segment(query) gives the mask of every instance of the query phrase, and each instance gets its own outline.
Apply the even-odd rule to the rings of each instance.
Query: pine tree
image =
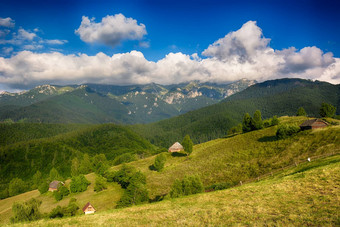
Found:
[[[263,123],[261,114],[260,110],[256,110],[254,114],[254,117],[252,119],[252,129],[254,130],[258,130],[263,128]]]
[[[192,140],[191,140],[189,135],[186,135],[183,140],[182,143],[182,147],[183,145],[184,151],[188,154],[186,155],[190,155],[192,153],[193,149],[193,144]]]
[[[307,114],[304,108],[302,107],[300,107],[297,112],[296,116],[307,116]]]
[[[242,127],[242,129],[244,133],[246,132],[250,132],[252,129],[252,119],[250,115],[248,114],[250,113],[246,113],[243,118]]]

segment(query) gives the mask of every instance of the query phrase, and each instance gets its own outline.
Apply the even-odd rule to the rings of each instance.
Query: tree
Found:
[[[27,186],[23,180],[19,178],[13,178],[10,182],[8,192],[9,192],[9,196],[12,196],[23,193],[24,192],[27,190]]]
[[[252,127],[250,127],[254,130],[258,130],[263,128],[263,123],[261,114],[260,110],[256,110],[254,114],[254,118],[253,116],[251,123],[252,121]]]
[[[71,170],[71,175],[74,176],[78,176],[79,174],[79,162],[78,158],[74,158],[72,161]]]
[[[129,166],[125,164],[123,164],[122,168],[114,174],[113,181],[117,182],[118,183],[123,187],[121,188],[127,188],[130,182],[130,178],[136,173],[136,169],[132,166]]]
[[[50,170],[49,177],[50,181],[59,180],[61,180],[61,178],[58,172],[55,168],[53,168]]]
[[[192,153],[193,149],[193,144],[192,140],[191,140],[189,135],[186,135],[183,140],[182,143],[182,147],[183,145],[184,151],[188,154],[186,155],[190,155]]]
[[[40,194],[44,194],[45,193],[49,190],[49,186],[48,182],[44,181],[46,182],[42,182],[39,186],[38,189],[40,193]]]
[[[166,160],[166,155],[164,153],[160,153],[162,154],[157,155],[154,162],[153,166],[156,171],[160,172],[164,167]]]
[[[12,209],[13,215],[11,219],[12,224],[13,223],[25,221],[31,221],[40,219],[42,216],[40,212],[39,208],[42,202],[40,200],[36,200],[34,197],[27,202],[21,203],[20,202],[16,202],[12,205]]]
[[[98,192],[103,190],[106,189],[107,189],[107,182],[105,178],[101,176],[97,176],[95,182],[94,191]]]
[[[271,120],[271,125],[274,126],[279,124],[279,120],[277,116],[275,115],[274,115]]]
[[[38,188],[41,183],[42,179],[42,175],[40,171],[39,170],[33,175],[32,180],[33,182],[33,186],[31,186],[35,189]]]
[[[288,137],[293,135],[299,132],[301,128],[295,125],[290,125],[282,124],[284,125],[280,125],[277,130],[276,135],[277,138],[280,139],[288,138]]]
[[[83,159],[81,162],[79,169],[79,173],[84,174],[90,173],[93,170],[91,160],[90,162],[90,158],[88,154],[84,154]]]
[[[232,128],[228,130],[227,134],[230,135],[237,134],[238,133],[242,133],[242,124],[238,124],[237,126],[233,127]]]
[[[148,196],[148,191],[146,185],[146,180],[145,175],[138,171],[130,178],[130,182],[121,199],[118,203],[118,207],[123,207],[127,206],[140,204],[144,202],[148,201],[149,197]]]
[[[189,195],[203,192],[204,191],[204,187],[199,176],[185,176],[183,180],[181,181],[177,179],[175,180],[173,184],[170,192],[170,196],[171,198],[175,198],[180,197],[184,195]]]
[[[245,134],[245,132],[250,132],[252,129],[252,119],[250,115],[248,114],[250,113],[246,113],[243,118],[242,126],[242,130]]]
[[[180,180],[176,179],[173,184],[170,191],[170,197],[173,198],[181,197],[183,195],[182,182]]]
[[[307,116],[307,114],[304,108],[302,107],[300,107],[297,112],[296,116]]]
[[[326,103],[322,103],[320,110],[320,112],[319,112],[321,117],[330,117],[330,118],[334,117],[334,116],[336,112],[336,107],[333,106],[333,105]]]
[[[72,180],[70,184],[70,191],[73,193],[86,191],[88,186],[90,183],[85,177],[85,176],[81,174],[75,177],[72,177]]]

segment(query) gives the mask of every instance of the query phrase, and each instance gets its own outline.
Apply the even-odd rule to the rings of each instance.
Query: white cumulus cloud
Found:
[[[15,25],[14,19],[13,21],[10,17],[6,17],[8,18],[0,18],[0,26],[5,27],[14,27]]]
[[[102,18],[101,22],[97,23],[94,20],[94,18],[90,20],[87,16],[83,16],[81,24],[79,28],[74,33],[78,34],[83,41],[89,43],[100,43],[111,46],[115,46],[119,44],[122,40],[139,40],[143,38],[143,36],[147,34],[146,29],[144,24],[138,24],[136,20],[132,18],[127,18],[122,14],[113,15],[107,15],[106,17]]]
[[[286,77],[314,79],[330,82],[336,84],[340,84],[340,59],[334,57],[332,53],[326,53],[314,46],[300,49],[292,48],[276,50],[270,47],[270,40],[264,37],[262,31],[255,22],[249,21],[238,30],[230,33],[207,47],[202,54],[206,58],[201,58],[197,52],[189,55],[180,52],[167,54],[164,58],[156,62],[147,60],[142,53],[138,51],[116,54],[109,56],[101,52],[93,56],[85,54],[67,55],[58,52],[46,53],[36,53],[29,51],[22,51],[7,58],[0,57],[0,84],[13,88],[29,88],[35,85],[45,83],[61,84],[102,83],[125,85],[130,84],[143,84],[153,82],[163,84],[179,83],[194,80],[225,83],[245,78],[261,81]]]

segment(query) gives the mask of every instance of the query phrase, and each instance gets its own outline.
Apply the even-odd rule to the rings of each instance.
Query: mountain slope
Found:
[[[259,226],[333,226],[339,225],[338,214],[339,203],[336,190],[339,186],[339,178],[337,174],[340,170],[339,158],[322,160],[320,165],[305,164],[306,171],[296,172],[296,167],[270,179],[241,186],[236,188],[191,196],[128,208],[104,212],[98,212],[94,215],[82,216],[50,220],[46,219],[26,224],[28,226],[48,226],[81,225],[86,222],[87,226],[109,225],[114,226],[159,226],[165,223],[169,226],[222,226],[226,225]]]
[[[269,118],[275,115],[282,116],[287,115],[294,116],[298,108],[302,107],[306,110],[308,115],[318,117],[320,108],[322,102],[327,102],[337,107],[337,113],[340,114],[340,85],[334,85],[323,82],[315,82],[299,79],[280,79],[253,85],[246,89],[225,99],[220,103],[196,110],[176,117],[145,125],[138,125],[130,127],[135,131],[159,146],[168,147],[175,141],[181,141],[186,134],[189,134],[195,143],[200,143],[226,135],[228,130],[242,121],[243,116],[246,112],[253,114],[256,110],[260,110],[263,118]]]
[[[31,122],[58,123],[96,123],[119,122],[128,124],[135,123],[144,123],[153,122],[179,115],[180,114],[216,103],[225,97],[240,91],[256,82],[244,79],[230,84],[214,84],[194,82],[164,86],[156,84],[136,85],[123,86],[92,84],[77,86],[73,85],[64,87],[47,85],[39,86],[29,91],[17,94],[5,93],[0,95],[0,120],[11,119],[15,121],[24,120]]]

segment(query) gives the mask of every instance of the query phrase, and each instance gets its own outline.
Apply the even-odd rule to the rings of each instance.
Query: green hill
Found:
[[[137,154],[142,157],[150,155],[155,152],[155,147],[147,141],[125,127],[113,124],[89,126],[83,128],[78,126],[79,129],[66,133],[62,133],[53,137],[29,140],[11,144],[0,147],[0,183],[5,185],[13,178],[18,177],[24,180],[30,180],[38,169],[45,177],[53,167],[57,169],[60,174],[64,177],[70,177],[71,160],[77,157],[80,162],[83,158],[84,154],[89,154],[91,158],[97,154],[104,154],[108,160],[112,160],[118,156],[125,153]],[[66,128],[63,126],[59,126],[60,132]],[[31,128],[37,128],[34,123]],[[71,125],[69,129],[76,129]],[[59,129],[54,124],[54,129]]]
[[[303,107],[309,116],[319,117],[319,111],[322,102],[327,102],[337,107],[337,114],[340,114],[340,85],[333,85],[325,82],[311,81],[299,79],[282,79],[278,80],[268,81],[251,86],[244,90],[225,99],[220,103],[196,110],[176,117],[149,124],[132,126],[132,129],[149,140],[153,143],[160,146],[168,147],[175,141],[181,141],[186,134],[189,134],[194,143],[200,143],[221,137],[226,135],[228,130],[242,121],[243,115],[248,112],[252,115],[256,110],[260,110],[263,118],[269,118],[275,115],[282,116],[295,116],[299,107]]]
[[[255,183],[247,184],[240,187],[219,191],[201,194],[144,205],[98,213],[90,215],[51,220],[46,219],[26,224],[26,226],[62,226],[77,225],[96,226],[158,226],[166,224],[168,226],[222,226],[226,225],[257,226],[335,226],[339,225],[339,202],[338,198],[339,194],[336,190],[339,186],[339,174],[340,169],[339,156],[330,158],[303,165],[305,170],[298,170],[302,167],[293,168],[269,179]]]
[[[98,222],[101,217],[107,224],[120,225],[123,219],[129,219],[126,225],[133,224],[155,224],[166,221],[170,224],[177,225],[176,219],[185,221],[180,218],[181,210],[185,213],[183,217],[187,217],[191,221],[196,220],[198,225],[205,222],[217,225],[228,221],[255,224],[276,223],[281,224],[299,222],[305,220],[312,222],[318,220],[318,223],[335,223],[334,217],[336,202],[332,191],[339,180],[336,173],[339,169],[339,152],[340,142],[338,138],[340,131],[340,125],[311,131],[304,131],[286,139],[277,140],[275,136],[276,126],[231,137],[214,140],[194,146],[194,152],[189,156],[171,156],[168,152],[165,167],[162,172],[151,171],[149,167],[154,163],[155,156],[139,160],[128,164],[142,171],[146,176],[149,196],[154,199],[168,193],[175,179],[181,179],[187,175],[199,175],[205,187],[223,183],[230,186],[238,185],[240,181],[245,182],[256,179],[264,175],[274,173],[274,177],[270,180],[223,191],[204,194],[173,200],[164,201],[160,203],[140,206],[101,213],[107,209],[114,208],[116,202],[112,202],[112,207],[102,208],[95,216],[85,216],[91,226]],[[229,210],[236,207],[232,206],[238,203],[245,212],[239,215],[240,219],[233,219],[234,212],[228,213],[228,219],[223,219],[223,214],[218,214],[216,209],[209,217],[208,207],[219,207],[223,210]],[[55,220],[48,223],[44,221],[38,222],[42,225],[69,224],[81,224],[84,217],[77,217],[70,219]],[[285,117],[280,119],[281,123],[288,124],[299,124],[304,121],[306,117],[297,117],[291,118]],[[47,195],[38,197],[43,200],[42,211],[46,212],[60,203],[46,203]],[[191,206],[198,212],[202,210],[203,219],[189,218]],[[316,162],[313,157],[330,154],[338,154],[331,158]],[[18,196],[0,201],[0,207],[14,201],[20,200]],[[299,208],[289,220],[281,218],[298,207],[305,207],[304,209]],[[294,165],[299,164],[298,166],[281,175],[283,167]],[[173,216],[157,216],[163,211],[168,214],[172,209],[177,209]],[[311,190],[312,187],[324,187],[326,183],[325,191]],[[323,204],[322,211],[316,214],[310,215],[312,211],[319,209]],[[312,162],[308,164],[302,164],[308,157],[312,157]],[[121,195],[118,187],[115,191],[111,191],[112,195]],[[94,199],[93,192],[87,191],[89,200]],[[245,216],[255,212],[254,219]],[[114,166],[111,170],[118,170],[122,166]],[[274,214],[269,212],[276,206]],[[318,173],[317,177],[313,178],[314,172]],[[284,203],[279,204],[280,199],[284,199]],[[248,207],[258,203],[258,207]],[[276,213],[280,219],[274,219]],[[32,197],[39,196],[32,192]],[[283,188],[285,194],[279,193]],[[152,218],[153,213],[158,218]],[[311,207],[317,202],[318,206]],[[319,197],[323,193],[324,199]],[[301,220],[297,215],[302,215]],[[321,170],[326,168],[328,172]],[[261,200],[267,201],[261,204]],[[96,203],[101,204],[97,199]],[[310,179],[314,179],[311,184]],[[221,197],[226,199],[221,201]],[[295,204],[294,199],[298,199]]]

